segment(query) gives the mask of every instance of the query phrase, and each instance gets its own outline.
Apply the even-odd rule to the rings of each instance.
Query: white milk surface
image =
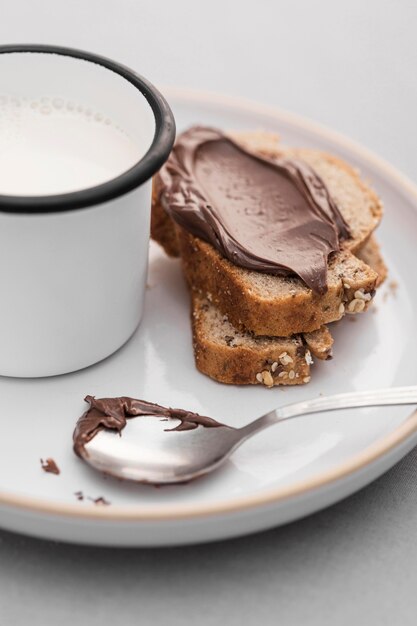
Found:
[[[18,98],[0,94],[0,194],[7,195],[34,196],[59,194],[89,188],[114,178],[130,168],[143,156],[143,152],[124,131],[101,111],[95,111],[84,104],[68,101],[58,97],[41,97],[34,99]]]

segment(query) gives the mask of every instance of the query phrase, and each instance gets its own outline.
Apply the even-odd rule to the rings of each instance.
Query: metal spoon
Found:
[[[235,428],[224,425],[212,428],[199,426],[193,430],[177,431],[167,430],[167,420],[156,419],[155,416],[143,416],[129,420],[129,425],[122,431],[122,436],[110,430],[101,430],[85,446],[83,457],[94,468],[119,478],[145,483],[164,484],[185,482],[213,471],[223,464],[237,447],[249,438],[265,428],[290,419],[309,414],[349,408],[396,405],[410,405],[417,404],[417,386],[407,387],[348,393],[318,398],[284,406],[270,412],[241,428]],[[178,420],[172,418],[172,427],[176,426]]]

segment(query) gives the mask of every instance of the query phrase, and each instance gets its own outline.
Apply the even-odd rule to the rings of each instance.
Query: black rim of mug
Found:
[[[143,95],[152,109],[155,119],[155,133],[152,144],[146,154],[132,167],[118,176],[102,184],[77,191],[57,195],[37,196],[18,196],[0,195],[0,212],[15,213],[48,213],[75,210],[100,204],[118,197],[136,188],[151,178],[156,171],[161,167],[168,157],[175,139],[175,122],[173,114],[167,102],[160,92],[146,79],[127,67],[110,59],[88,52],[76,49],[49,45],[10,45],[0,46],[0,54],[17,53],[35,53],[54,54],[76,58],[100,65],[120,75],[140,91]]]

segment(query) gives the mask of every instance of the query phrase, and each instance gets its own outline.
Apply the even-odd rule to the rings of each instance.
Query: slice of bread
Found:
[[[286,336],[301,332],[311,332],[330,322],[341,319],[345,313],[356,313],[367,309],[378,282],[378,275],[365,261],[345,250],[331,259],[328,272],[328,292],[323,296],[316,295],[296,278],[282,278],[237,267],[224,258],[209,244],[174,225],[160,205],[154,204],[152,212],[152,237],[162,245],[170,256],[181,256],[184,271],[188,284],[210,298],[229,318],[236,327],[244,327],[259,335]]]
[[[237,385],[250,384],[262,384],[268,387],[280,385],[295,385],[309,382],[310,376],[311,352],[301,336],[294,336],[286,338],[274,337],[259,337],[237,330],[219,310],[205,298],[192,292],[192,317],[193,343],[196,367],[201,372],[220,382]]]
[[[335,255],[330,261],[328,271],[328,289],[326,294],[322,296],[315,294],[297,278],[293,277],[282,278],[237,267],[219,254],[211,245],[195,237],[182,229],[178,229],[178,242],[185,276],[189,285],[211,300],[223,313],[228,315],[231,322],[234,326],[248,330],[258,335],[286,336],[302,332],[310,332],[318,329],[324,324],[341,319],[345,313],[357,313],[365,310],[374,295],[378,276],[368,265],[346,250]]]
[[[151,216],[151,234],[153,239],[162,246],[167,255],[173,257],[180,257],[180,247],[179,243],[180,229],[176,226],[163,209],[154,199]],[[385,281],[388,273],[387,267],[382,257],[379,245],[374,235],[371,235],[365,243],[355,254],[358,258],[371,268],[377,275],[376,285],[377,287]]]

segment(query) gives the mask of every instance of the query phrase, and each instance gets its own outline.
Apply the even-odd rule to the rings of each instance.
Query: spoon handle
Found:
[[[245,426],[240,431],[245,438],[267,427],[282,421],[309,414],[321,412],[352,408],[395,405],[410,405],[417,404],[417,386],[409,386],[384,389],[378,389],[370,391],[363,391],[346,393],[325,397],[321,397],[292,404],[277,408]]]

